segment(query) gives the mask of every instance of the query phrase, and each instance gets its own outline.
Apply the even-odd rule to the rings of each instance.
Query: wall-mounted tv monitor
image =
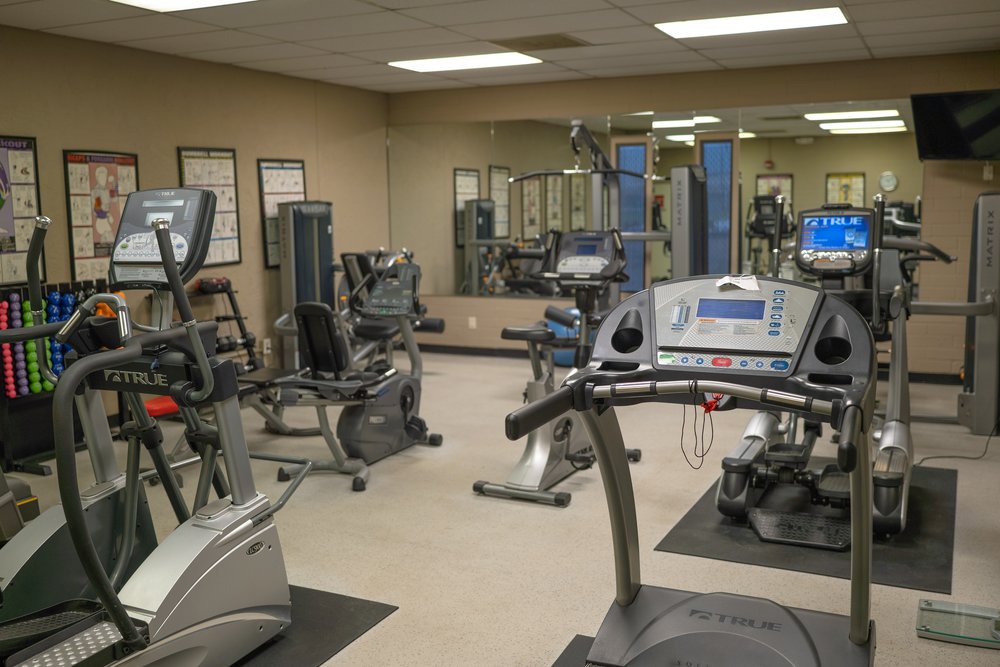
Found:
[[[1000,90],[911,95],[912,110],[919,158],[923,160],[1000,160]]]

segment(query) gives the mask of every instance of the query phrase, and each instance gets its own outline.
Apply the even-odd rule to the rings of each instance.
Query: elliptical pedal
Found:
[[[751,508],[748,514],[750,524],[761,541],[844,551],[849,548],[851,541],[849,520],[796,512],[789,512],[756,508]]]
[[[109,658],[104,664],[110,663],[113,659],[113,651],[116,644],[123,638],[116,625],[109,621],[101,621],[88,628],[41,652],[28,656],[22,661],[18,655],[13,656],[7,663],[15,667],[47,667],[51,665],[78,665],[87,663],[100,654],[107,652]]]
[[[101,612],[103,607],[97,603],[89,600],[69,600],[39,612],[14,619],[0,626],[0,658],[5,658],[25,648],[54,635]]]

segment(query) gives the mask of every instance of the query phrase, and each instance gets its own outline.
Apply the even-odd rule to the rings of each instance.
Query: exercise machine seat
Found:
[[[346,342],[338,331],[339,322],[337,316],[328,304],[317,302],[305,302],[296,305],[293,311],[297,326],[300,352],[303,363],[309,370],[314,378],[321,379],[326,375],[331,375],[337,380],[342,379],[342,375],[350,366],[351,358]]]
[[[297,375],[300,372],[294,369],[272,368],[265,367],[256,369],[238,377],[238,383],[259,386],[266,386],[271,385],[278,381]]]
[[[543,324],[533,324],[535,325],[511,326],[505,327],[501,333],[501,338],[505,340],[516,340],[534,342],[547,342],[555,339],[556,335],[553,331]]]
[[[363,318],[360,322],[354,325],[353,332],[357,337],[372,340],[384,341],[393,339],[400,334],[400,329],[397,322],[390,320]]]

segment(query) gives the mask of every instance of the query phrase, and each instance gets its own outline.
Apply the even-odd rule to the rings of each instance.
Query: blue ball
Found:
[[[64,358],[62,352],[53,352],[51,355],[51,361],[53,364],[62,362]]]
[[[59,363],[61,364],[53,364],[51,370],[57,375],[58,375],[62,374],[65,369],[63,364]]]

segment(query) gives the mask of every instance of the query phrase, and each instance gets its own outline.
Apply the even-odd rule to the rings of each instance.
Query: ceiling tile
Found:
[[[376,12],[378,8],[358,0],[259,0],[251,3],[177,12],[176,15],[225,27],[235,28],[270,25],[278,23],[307,20]]]
[[[509,67],[497,67],[437,73],[438,76],[462,80],[469,78],[485,79],[494,78],[508,78],[512,76],[542,75],[568,72],[567,68],[551,63],[537,63],[528,65]]]
[[[837,4],[831,0],[754,0],[750,3],[745,0],[689,0],[685,2],[660,3],[628,8],[631,14],[644,21],[653,23],[734,16],[738,16],[826,7]]]
[[[216,30],[209,32],[120,42],[124,46],[172,54],[180,54],[224,48],[233,48],[274,43],[271,39],[234,30]]]
[[[968,28],[1000,25],[1000,11],[932,17],[912,18],[901,18],[895,21],[885,21],[863,22],[858,24],[858,30],[864,36],[901,33],[926,32],[940,30]]]
[[[865,44],[860,37],[852,37],[828,40],[817,40],[806,42],[772,43],[749,46],[709,49],[701,49],[697,52],[711,59],[720,60],[749,57],[816,52],[833,52],[841,50],[861,50],[865,48]]]
[[[379,62],[456,56],[492,53],[503,51],[496,46],[487,42],[470,41],[461,43],[430,46],[420,46],[400,48],[391,48],[352,52],[351,55]]]
[[[666,4],[672,2],[679,2],[683,0],[608,0],[611,4],[622,7],[633,7],[654,4]]]
[[[85,23],[140,16],[153,16],[152,12],[104,0],[37,0],[33,2],[26,2],[15,0],[16,4],[9,2],[0,2],[0,24],[36,30]]]
[[[558,60],[592,58],[609,56],[634,55],[652,53],[666,53],[690,50],[671,40],[656,40],[644,42],[612,44],[548,50],[529,52],[534,56],[544,60]]]
[[[377,92],[390,93],[398,93],[418,91],[427,91],[470,87],[469,85],[458,81],[440,80],[434,82],[403,84],[374,84],[370,85],[362,84],[352,84],[352,87],[356,87]]]
[[[583,73],[602,78],[617,77],[640,76],[659,74],[691,72],[723,69],[719,65],[706,60],[699,63],[665,64],[625,67],[599,67],[583,70]]]
[[[301,70],[367,65],[371,63],[362,59],[342,54],[326,54],[312,56],[274,59],[270,60],[249,61],[243,64],[254,69],[277,72],[303,71]]]
[[[564,70],[560,72],[550,72],[534,74],[509,74],[505,76],[478,77],[474,76],[463,77],[458,80],[468,84],[487,86],[514,85],[521,84],[583,79],[590,78],[589,75],[574,71]]]
[[[211,50],[191,53],[189,57],[216,62],[231,63],[239,63],[319,55],[325,55],[324,51],[290,43],[277,43],[272,44],[239,48]]]
[[[992,40],[995,45],[1000,47],[1000,30],[994,25],[984,27],[949,30],[937,30],[925,32],[885,35],[874,35],[865,37],[866,43],[872,47],[903,46],[911,44],[930,44],[979,40]]]
[[[427,28],[428,24],[394,12],[378,12],[374,13],[278,24],[245,28],[246,32],[292,41],[302,41],[323,39],[341,36],[391,32]]]
[[[991,51],[997,48],[996,39],[981,40],[960,42],[949,44],[932,44],[912,43],[904,46],[872,47],[871,51],[876,58],[884,58],[929,55],[934,55],[946,53],[955,53],[979,51]]]
[[[282,73],[292,76],[322,80],[337,78],[358,78],[367,76],[382,75],[398,72],[400,70],[381,63],[372,63],[370,64],[342,67],[288,71]]]
[[[444,44],[469,41],[468,37],[443,28],[427,28],[423,29],[360,35],[335,37],[301,42],[305,45],[336,52],[347,52],[380,48],[388,48]]]
[[[705,58],[697,53],[689,51],[681,52],[631,55],[612,57],[558,60],[558,64],[575,70],[588,71],[594,68],[624,68],[632,66],[640,67],[661,64],[705,62]]]
[[[720,48],[791,42],[798,42],[828,39],[854,37],[858,35],[854,26],[847,24],[785,31],[753,33],[710,37],[705,37],[677,40],[683,45],[699,50],[713,48]]]
[[[67,36],[106,42],[134,41],[134,40],[204,32],[216,30],[214,26],[162,14],[151,14],[143,16],[49,29],[48,32]]]
[[[997,0],[949,0],[945,2],[938,0],[896,0],[891,3],[880,3],[852,6],[849,10],[851,19],[858,22],[879,21],[885,21],[892,22],[914,18],[990,11],[996,10],[998,5]]]
[[[568,33],[573,37],[594,45],[622,43],[631,43],[644,41],[659,40],[663,41],[672,40],[661,32],[650,26],[631,26],[627,27],[579,31]]]
[[[430,74],[410,72],[402,70],[396,70],[393,72],[382,75],[376,75],[360,77],[343,77],[335,76],[326,80],[330,81],[342,83],[346,85],[354,85],[361,82],[371,84],[375,84],[379,83],[383,84],[422,83],[429,81],[440,81],[445,79]]]
[[[502,39],[554,33],[562,33],[596,29],[639,25],[639,22],[621,10],[607,10],[587,12],[471,24],[451,27],[457,32],[481,39]]]
[[[445,4],[453,4],[464,0],[367,0],[368,4],[376,5],[383,8],[392,10],[422,7]]]
[[[529,18],[539,16],[567,14],[595,10],[606,10],[610,6],[603,0],[512,0],[506,0],[499,2],[492,0],[480,0],[457,4],[401,10],[406,15],[438,25],[445,26]]]
[[[806,64],[811,63],[870,59],[870,55],[867,50],[851,50],[828,53],[811,53],[765,56],[750,58],[745,58],[718,60],[720,64],[730,69]]]

